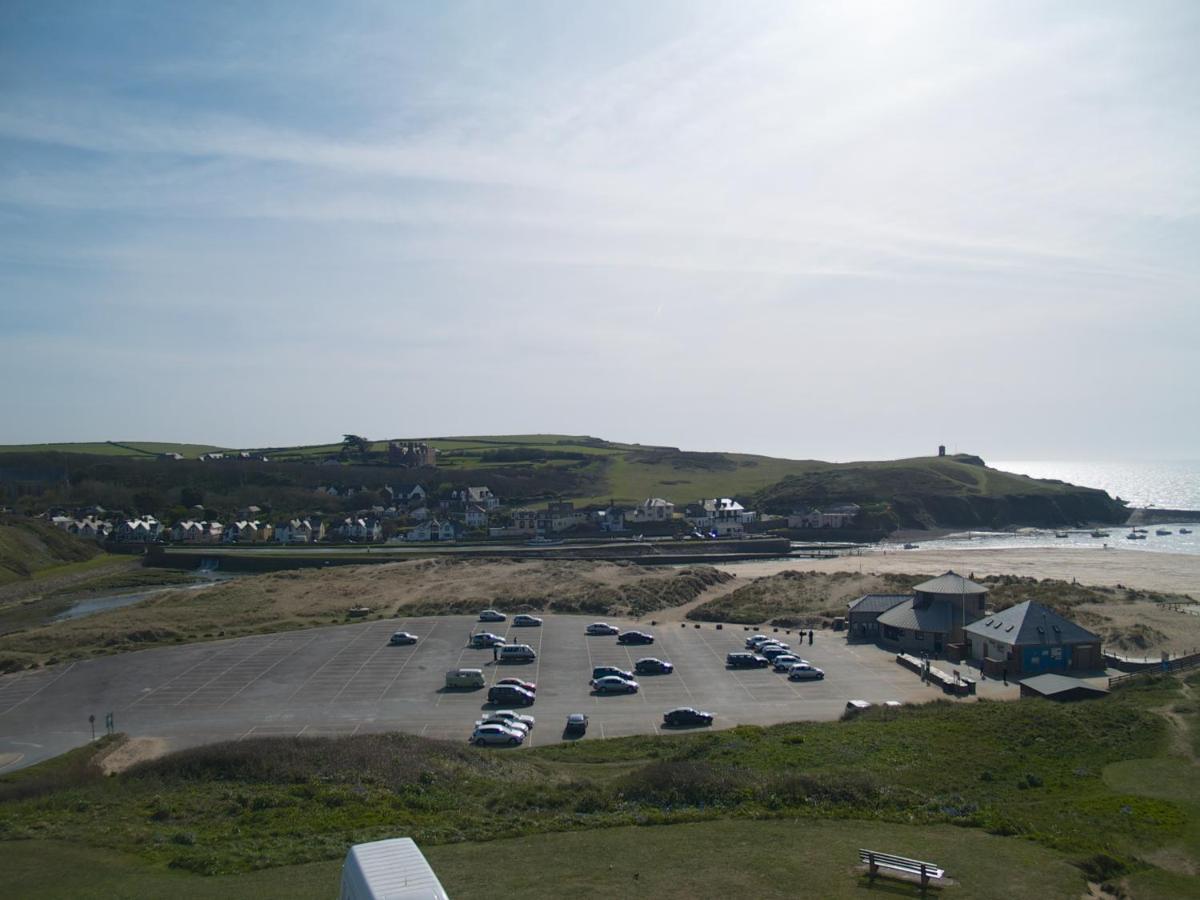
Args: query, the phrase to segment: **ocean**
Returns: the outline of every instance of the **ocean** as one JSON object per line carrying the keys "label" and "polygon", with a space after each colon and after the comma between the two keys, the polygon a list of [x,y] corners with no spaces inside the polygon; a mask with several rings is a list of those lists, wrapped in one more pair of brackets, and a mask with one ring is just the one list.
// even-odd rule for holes
{"label": "ocean", "polygon": [[1200,461],[1146,462],[1129,462],[1009,461],[988,461],[990,467],[1038,478],[1057,479],[1081,486],[1099,488],[1128,502],[1131,507],[1154,507],[1182,510],[1200,510]]}

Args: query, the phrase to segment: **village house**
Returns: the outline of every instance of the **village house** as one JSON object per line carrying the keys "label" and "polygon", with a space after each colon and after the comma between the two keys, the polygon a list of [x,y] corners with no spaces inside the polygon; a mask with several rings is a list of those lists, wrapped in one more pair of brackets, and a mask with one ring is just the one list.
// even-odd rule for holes
{"label": "village house", "polygon": [[592,518],[601,531],[608,533],[621,532],[625,530],[625,510],[614,505],[610,505],[609,507],[595,511]]}
{"label": "village house", "polygon": [[632,519],[634,523],[655,522],[670,522],[674,516],[675,505],[669,501],[661,498],[648,498],[632,510]]}
{"label": "village house", "polygon": [[496,509],[500,504],[500,500],[490,489],[485,486],[478,487],[466,487],[464,493],[464,503],[468,505],[473,504],[479,505],[488,511]]}
{"label": "village house", "polygon": [[699,530],[716,534],[722,537],[744,535],[746,526],[756,520],[756,513],[745,509],[741,504],[730,498],[712,498],[703,500],[701,514],[690,517],[689,522]]}
{"label": "village house", "polygon": [[359,542],[377,542],[382,540],[382,524],[377,520],[358,517],[350,517],[343,520],[337,527],[337,534],[344,540]]}
{"label": "village house", "polygon": [[486,509],[479,505],[473,504],[467,507],[464,516],[464,520],[467,527],[473,529],[486,528],[488,523],[488,513]]}
{"label": "village house", "polygon": [[967,656],[982,668],[985,675],[996,677],[1020,678],[1048,673],[1079,672],[1098,672],[1104,669],[1101,637],[1076,624],[1043,605],[1032,601],[1026,601],[999,612],[988,615],[966,626]]}
{"label": "village house", "polygon": [[97,519],[89,516],[82,519],[73,520],[65,527],[68,532],[83,539],[98,540],[104,540],[113,532],[113,526],[109,522]]}
{"label": "village house", "polygon": [[157,541],[162,537],[164,529],[162,523],[152,516],[123,520],[115,531],[117,541],[125,543],[150,542]]}
{"label": "village house", "polygon": [[388,460],[390,465],[410,468],[431,467],[436,467],[438,451],[424,443],[418,442],[412,442],[390,441],[388,447]]}
{"label": "village house", "polygon": [[272,527],[268,524],[253,520],[242,519],[232,523],[224,529],[222,536],[222,543],[250,543],[271,540]]}
{"label": "village house", "polygon": [[279,523],[274,528],[274,537],[277,542],[287,544],[316,543],[325,537],[326,526],[322,520],[310,517],[305,519],[293,519]]}
{"label": "village house", "polygon": [[190,520],[182,520],[174,525],[170,530],[171,541],[182,543],[197,543],[202,544],[217,543],[223,540],[224,526],[218,522]]}
{"label": "village house", "polygon": [[409,530],[403,540],[412,542],[433,541],[452,541],[456,539],[456,533],[453,525],[450,521],[433,519],[422,523]]}
{"label": "village house", "polygon": [[818,528],[844,528],[851,527],[861,512],[861,507],[857,504],[850,503],[832,506],[824,510],[816,508],[810,508],[795,510],[787,516],[788,527],[813,529]]}

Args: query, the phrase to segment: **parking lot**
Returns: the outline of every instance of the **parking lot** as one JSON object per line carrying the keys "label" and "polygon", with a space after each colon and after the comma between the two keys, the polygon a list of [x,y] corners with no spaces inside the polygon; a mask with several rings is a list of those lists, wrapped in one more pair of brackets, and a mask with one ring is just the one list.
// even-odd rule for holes
{"label": "parking lot", "polygon": [[[652,626],[612,620],[615,625],[652,631],[658,640],[651,646],[623,646],[614,637],[586,636],[587,617],[547,616],[541,628],[514,628],[508,623],[480,623],[467,616],[396,619],[162,648],[0,677],[0,771],[27,765],[84,743],[91,735],[90,714],[101,734],[106,713],[113,713],[116,729],[132,735],[163,738],[172,748],[257,735],[342,735],[395,729],[441,739],[465,740],[486,704],[486,690],[458,691],[444,689],[445,671],[458,667],[482,668],[488,683],[510,675],[537,683],[537,702],[527,711],[539,720],[528,744],[560,741],[566,715],[581,711],[591,718],[587,739],[658,732],[664,711],[676,706],[693,706],[716,714],[715,727],[837,718],[848,699],[922,701],[942,696],[873,646],[847,645],[841,634],[817,633],[814,644],[800,647],[795,634],[779,633],[799,654],[827,672],[823,681],[793,683],[771,669],[726,670],[725,653],[742,649],[747,632],[740,626]],[[632,695],[593,696],[588,683],[593,666],[611,665],[630,670],[643,655],[672,661],[673,674],[636,676],[642,690]],[[473,631],[490,631],[535,647],[537,660],[527,663],[494,664],[491,650],[466,647]],[[388,646],[388,638],[394,630],[409,630],[421,638],[414,646]],[[988,682],[989,696],[1017,696]]]}

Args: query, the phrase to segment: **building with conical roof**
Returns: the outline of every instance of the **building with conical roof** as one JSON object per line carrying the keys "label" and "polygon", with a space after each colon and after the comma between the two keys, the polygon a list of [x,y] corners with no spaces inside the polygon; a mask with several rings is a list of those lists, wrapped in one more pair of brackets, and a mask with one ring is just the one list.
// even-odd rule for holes
{"label": "building with conical roof", "polygon": [[949,570],[943,575],[915,586],[911,595],[867,595],[851,603],[848,612],[851,639],[874,640],[884,648],[900,652],[927,653],[932,656],[943,655],[950,644],[963,644],[963,626],[982,618],[986,607],[987,588]]}

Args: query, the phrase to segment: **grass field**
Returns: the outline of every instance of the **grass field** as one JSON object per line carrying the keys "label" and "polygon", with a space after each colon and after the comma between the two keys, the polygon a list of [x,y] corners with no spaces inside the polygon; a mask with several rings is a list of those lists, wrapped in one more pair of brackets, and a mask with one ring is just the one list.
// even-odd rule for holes
{"label": "grass field", "polygon": [[161,442],[125,441],[108,441],[104,442],[73,442],[38,444],[0,445],[0,453],[31,453],[50,452],[108,456],[133,457],[154,457],[162,453],[178,453],[189,458],[195,458],[207,452],[221,452],[224,448],[211,445]]}

